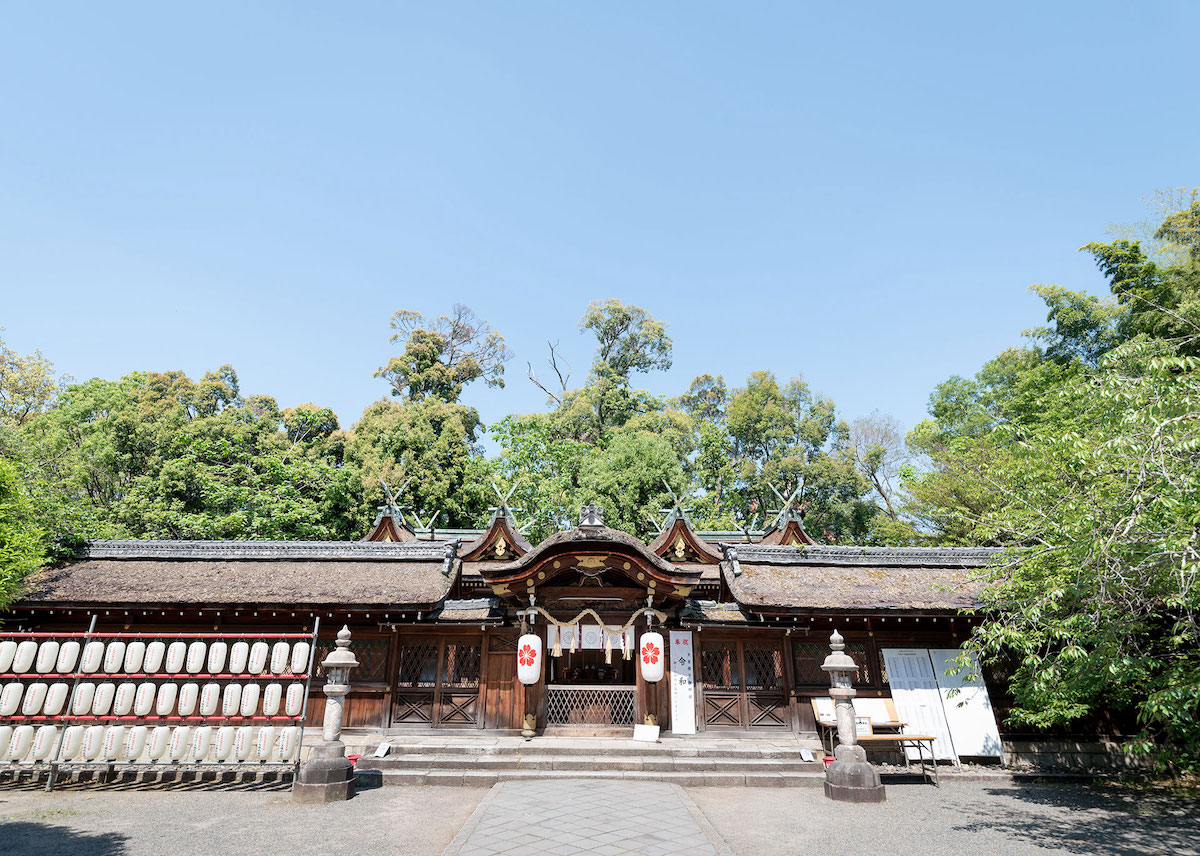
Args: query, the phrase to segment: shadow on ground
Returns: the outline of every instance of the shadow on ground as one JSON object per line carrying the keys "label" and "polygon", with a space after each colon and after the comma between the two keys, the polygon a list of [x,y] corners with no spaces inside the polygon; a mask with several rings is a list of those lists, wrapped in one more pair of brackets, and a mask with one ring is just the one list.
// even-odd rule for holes
{"label": "shadow on ground", "polygon": [[[101,771],[83,771],[76,775],[60,778],[55,782],[54,791],[103,790],[107,791],[190,790],[219,791],[289,791],[292,786],[291,774],[248,775],[235,771],[221,772],[185,770],[155,772],[131,771],[116,772],[111,778],[106,778]],[[18,775],[0,776],[0,789],[24,791],[45,790],[47,776],[41,772],[32,774],[22,772]]]}
{"label": "shadow on ground", "polygon": [[125,836],[117,833],[87,834],[65,827],[26,821],[14,822],[0,822],[0,851],[7,856],[121,856],[127,852]]}
{"label": "shadow on ground", "polygon": [[955,828],[966,831],[991,830],[1039,847],[1077,854],[1115,856],[1144,856],[1148,854],[1171,854],[1177,856],[1200,854],[1200,799],[1161,792],[1140,792],[1107,787],[1072,784],[1029,784],[1011,788],[988,789],[987,793],[996,798],[986,815],[976,815]]}

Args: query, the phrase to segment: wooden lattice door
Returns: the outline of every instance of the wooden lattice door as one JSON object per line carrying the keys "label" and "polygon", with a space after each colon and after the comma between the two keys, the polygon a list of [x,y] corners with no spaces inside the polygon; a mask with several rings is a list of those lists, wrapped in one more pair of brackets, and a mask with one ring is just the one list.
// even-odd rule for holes
{"label": "wooden lattice door", "polygon": [[398,669],[392,716],[392,725],[414,724],[435,727],[477,727],[479,714],[479,686],[482,638],[478,636],[430,636],[401,638],[398,660]]}
{"label": "wooden lattice door", "polygon": [[705,729],[790,729],[788,696],[786,692],[782,646],[776,641],[706,639],[701,642],[700,660],[702,687],[702,720]]}
{"label": "wooden lattice door", "polygon": [[435,710],[438,727],[458,726],[473,727],[478,726],[479,708],[479,686],[482,638],[477,636],[467,638],[459,637],[444,639],[441,648],[441,660]]}

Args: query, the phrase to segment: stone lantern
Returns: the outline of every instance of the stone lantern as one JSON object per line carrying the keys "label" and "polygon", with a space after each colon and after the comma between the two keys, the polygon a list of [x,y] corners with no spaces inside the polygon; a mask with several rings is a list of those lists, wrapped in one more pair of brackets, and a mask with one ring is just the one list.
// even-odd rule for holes
{"label": "stone lantern", "polygon": [[836,723],[839,743],[835,750],[835,760],[826,768],[825,795],[834,800],[856,802],[882,802],[887,798],[878,773],[866,759],[865,750],[858,745],[855,724],[855,715],[852,700],[857,693],[852,687],[852,677],[859,668],[852,658],[845,653],[843,637],[835,630],[830,639],[831,653],[820,668],[829,674],[831,687],[830,694],[834,701]]}
{"label": "stone lantern", "polygon": [[355,779],[353,766],[345,754],[345,746],[340,739],[344,713],[345,697],[350,690],[349,679],[350,670],[358,666],[357,659],[349,649],[351,633],[346,625],[338,632],[334,650],[320,663],[326,674],[326,682],[323,688],[326,699],[323,721],[322,742],[315,746],[311,756],[299,769],[293,789],[293,801],[299,803],[324,803],[349,799],[355,792]]}

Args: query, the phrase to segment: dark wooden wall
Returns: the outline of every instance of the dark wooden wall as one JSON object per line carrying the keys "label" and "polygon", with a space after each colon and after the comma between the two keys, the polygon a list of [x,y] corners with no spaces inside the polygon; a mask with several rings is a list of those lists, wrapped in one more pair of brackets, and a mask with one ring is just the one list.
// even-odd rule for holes
{"label": "dark wooden wall", "polygon": [[[473,723],[458,723],[453,726],[519,732],[526,711],[536,712],[539,728],[546,725],[545,680],[527,688],[516,680],[516,628],[414,625],[382,630],[378,623],[349,616],[325,620],[317,643],[317,663],[332,645],[335,631],[347,622],[352,632],[352,648],[362,665],[352,673],[345,713],[346,728],[421,727],[417,724],[399,726],[392,721],[400,644],[403,639],[438,638],[442,640],[468,638],[480,640],[477,717]],[[813,667],[828,653],[828,636],[834,625],[831,621],[828,629],[801,631],[732,629],[710,626],[692,633],[696,644],[696,716],[698,730],[705,730],[701,645],[707,640],[728,640],[759,645],[775,645],[781,653],[786,710],[782,727],[769,722],[767,726],[810,735],[817,731],[809,699],[829,694],[827,679]],[[882,697],[890,694],[879,649],[883,647],[957,647],[965,637],[965,623],[954,633],[942,619],[939,626],[905,619],[906,629],[896,629],[889,618],[885,629],[842,630],[850,655],[867,667],[854,685],[861,697]],[[122,610],[113,610],[99,619],[96,631],[195,632],[297,632],[311,626],[312,615],[287,613],[250,615],[217,623],[198,614],[168,610],[148,610],[138,617]],[[644,682],[637,671],[638,721],[652,712],[665,732],[671,730],[669,675],[655,685]],[[79,631],[87,628],[88,610],[24,615],[20,623],[25,629]],[[325,699],[319,688],[325,679],[318,669],[311,686],[307,723],[320,725]],[[535,628],[545,643],[546,628],[543,622]],[[17,629],[13,620],[6,626]]]}

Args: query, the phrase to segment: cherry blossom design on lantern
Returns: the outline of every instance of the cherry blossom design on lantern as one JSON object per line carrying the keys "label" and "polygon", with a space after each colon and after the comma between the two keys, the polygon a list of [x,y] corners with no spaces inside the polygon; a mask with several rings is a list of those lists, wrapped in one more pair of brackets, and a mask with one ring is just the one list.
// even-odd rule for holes
{"label": "cherry blossom design on lantern", "polygon": [[520,665],[525,666],[530,666],[534,665],[536,661],[537,653],[531,645],[527,644],[518,651],[518,660]]}
{"label": "cherry blossom design on lantern", "polygon": [[654,665],[658,663],[661,652],[658,647],[652,642],[647,642],[642,649],[642,658],[644,663],[648,665]]}

